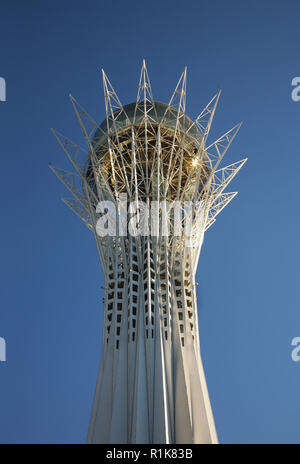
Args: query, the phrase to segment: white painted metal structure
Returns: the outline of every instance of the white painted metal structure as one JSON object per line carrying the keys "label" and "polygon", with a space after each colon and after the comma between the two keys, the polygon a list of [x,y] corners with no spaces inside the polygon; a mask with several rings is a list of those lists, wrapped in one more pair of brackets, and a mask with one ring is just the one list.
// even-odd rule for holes
{"label": "white painted metal structure", "polygon": [[[58,133],[54,132],[74,168],[73,173],[49,166],[71,193],[73,198],[63,200],[85,223],[93,232],[105,276],[105,285],[102,356],[88,435],[88,443],[217,443],[217,437],[200,354],[195,283],[195,275],[204,233],[213,223],[217,215],[237,193],[223,193],[246,159],[219,169],[220,163],[240,126],[236,126],[207,147],[206,142],[220,93],[215,95],[193,123],[185,114],[186,82],[186,69],[182,74],[168,105],[153,101],[147,69],[143,60],[136,103],[123,107],[104,72],[103,79],[106,113],[106,120],[99,126],[71,96],[71,101],[87,144],[87,151]],[[97,203],[101,201],[111,200],[116,208],[116,236],[98,236],[96,228],[99,215],[96,211]],[[179,215],[162,215],[165,200],[170,207],[176,203],[190,202],[192,247],[183,232],[175,236],[175,229],[179,222],[184,222],[184,205]],[[120,233],[121,227],[128,224],[130,214],[135,212],[136,224],[144,234]],[[157,207],[154,211],[156,231],[154,235],[150,217],[142,205],[152,206],[154,201]],[[125,196],[131,204],[129,212],[126,202],[123,212],[119,200]],[[146,228],[153,233],[145,234]]]}

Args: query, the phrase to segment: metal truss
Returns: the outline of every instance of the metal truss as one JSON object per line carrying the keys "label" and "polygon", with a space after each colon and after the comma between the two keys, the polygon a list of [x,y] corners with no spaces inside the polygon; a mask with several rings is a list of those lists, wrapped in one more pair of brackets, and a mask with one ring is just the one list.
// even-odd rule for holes
{"label": "metal truss", "polygon": [[[237,194],[224,191],[247,160],[245,159],[223,167],[219,167],[240,127],[240,123],[210,144],[206,143],[220,95],[219,90],[193,122],[186,116],[186,68],[182,74],[167,105],[154,101],[146,64],[143,60],[135,103],[123,106],[104,71],[102,73],[106,118],[101,124],[95,121],[74,98],[69,96],[86,144],[85,150],[58,132],[53,132],[73,167],[73,172],[49,166],[73,197],[63,200],[94,234],[97,247],[105,278],[102,355],[88,437],[89,443],[217,443],[217,437],[200,354],[195,276],[205,231],[215,222],[217,216]],[[115,227],[113,234],[99,233],[99,225],[104,216],[108,227]],[[111,204],[114,208],[112,215],[105,216],[105,206]]]}

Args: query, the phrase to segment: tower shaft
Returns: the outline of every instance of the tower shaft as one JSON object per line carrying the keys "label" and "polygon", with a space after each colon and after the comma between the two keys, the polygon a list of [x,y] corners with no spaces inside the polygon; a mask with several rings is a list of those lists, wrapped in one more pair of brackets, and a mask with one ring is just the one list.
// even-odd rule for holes
{"label": "tower shaft", "polygon": [[[193,251],[177,243],[173,248],[177,251],[172,252],[168,238],[160,240],[152,237],[137,237],[129,239],[124,251],[119,246],[114,256],[108,256],[105,285],[104,315],[102,357],[89,432],[88,441],[104,443],[214,443],[217,439],[200,355],[193,257]],[[129,268],[129,274],[123,271]]]}

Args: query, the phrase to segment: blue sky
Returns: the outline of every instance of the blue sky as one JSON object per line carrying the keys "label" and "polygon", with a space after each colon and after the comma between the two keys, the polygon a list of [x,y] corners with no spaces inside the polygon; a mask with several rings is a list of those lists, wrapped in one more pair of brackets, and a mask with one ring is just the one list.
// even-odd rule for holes
{"label": "blue sky", "polygon": [[76,443],[85,441],[100,355],[102,304],[102,275],[92,235],[60,200],[66,191],[47,167],[49,161],[60,167],[69,168],[67,160],[50,131],[51,126],[78,142],[83,143],[68,97],[69,91],[100,122],[105,116],[99,69],[104,68],[124,104],[135,100],[142,57],[146,58],[154,95],[159,101],[168,101],[184,65],[188,66],[188,85],[187,114],[194,119],[220,86],[222,95],[211,133],[211,142],[241,120],[244,124],[224,160],[229,164],[248,155],[249,160],[229,188],[240,193],[218,218],[205,237],[197,276],[201,349],[219,438],[222,443],[300,443],[299,412],[300,363],[291,360],[291,339],[300,335],[299,274],[299,233],[300,103],[291,100],[291,79],[300,74],[299,43],[300,4],[295,1],[162,1],[41,1],[2,1],[0,24],[1,50],[0,74],[7,82],[7,102],[0,102],[1,204],[1,289],[0,334],[7,342],[7,363],[0,363],[0,443]]}

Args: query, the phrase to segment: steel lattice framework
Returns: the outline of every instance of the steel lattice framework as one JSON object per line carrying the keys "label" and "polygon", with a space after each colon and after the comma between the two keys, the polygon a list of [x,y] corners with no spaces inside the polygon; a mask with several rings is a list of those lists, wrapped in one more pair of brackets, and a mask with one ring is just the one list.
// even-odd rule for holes
{"label": "steel lattice framework", "polygon": [[[237,192],[224,193],[224,190],[243,165],[246,159],[222,168],[218,167],[239,129],[240,123],[208,146],[207,139],[220,95],[220,90],[193,122],[185,115],[186,99],[186,68],[181,76],[168,105],[154,101],[146,65],[143,60],[136,103],[123,106],[103,71],[103,81],[106,115],[105,121],[100,125],[70,96],[73,107],[87,145],[85,150],[58,132],[53,131],[74,168],[72,172],[49,166],[73,196],[63,200],[84,222],[94,235],[105,278],[102,354],[88,437],[89,443],[217,443],[217,438],[200,353],[197,313],[195,276],[204,233],[215,221],[218,214],[233,198]],[[116,213],[113,219],[116,229],[115,235],[99,235],[97,225],[99,217],[98,203],[108,201],[114,205]],[[185,204],[190,204],[191,240],[188,244],[184,232],[175,234],[175,228],[186,223]],[[170,212],[175,203],[183,206],[177,214],[161,214],[165,207]],[[137,233],[129,233],[129,221],[134,212]],[[119,201],[126,198],[125,209]],[[153,234],[153,216],[157,234]],[[121,234],[125,222],[127,233]],[[154,211],[150,218],[149,210]]]}

